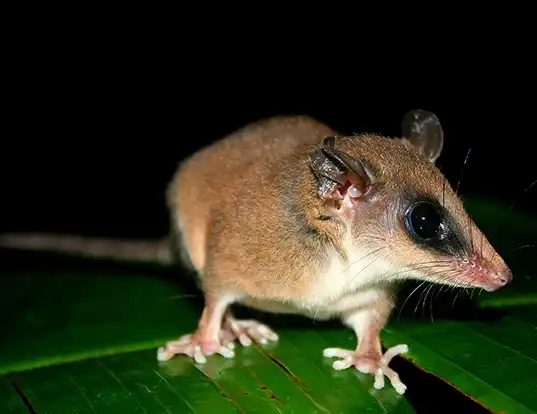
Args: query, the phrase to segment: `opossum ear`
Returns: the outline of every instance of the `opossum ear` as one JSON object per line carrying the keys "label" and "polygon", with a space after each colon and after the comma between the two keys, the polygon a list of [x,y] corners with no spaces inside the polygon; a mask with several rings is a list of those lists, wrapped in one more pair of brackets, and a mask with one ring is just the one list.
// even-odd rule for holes
{"label": "opossum ear", "polygon": [[408,140],[417,150],[434,164],[440,155],[443,148],[444,137],[443,136],[443,129],[439,120],[435,114],[424,110],[416,109],[408,112],[405,116],[402,123],[402,138]]}
{"label": "opossum ear", "polygon": [[325,199],[333,199],[338,200],[343,199],[346,191],[351,185],[358,190],[360,194],[364,194],[374,182],[374,169],[364,161],[355,157],[352,157],[345,153],[334,148],[337,136],[333,135],[324,138],[320,147],[311,152],[309,157],[311,168],[317,180],[317,189],[319,196]]}

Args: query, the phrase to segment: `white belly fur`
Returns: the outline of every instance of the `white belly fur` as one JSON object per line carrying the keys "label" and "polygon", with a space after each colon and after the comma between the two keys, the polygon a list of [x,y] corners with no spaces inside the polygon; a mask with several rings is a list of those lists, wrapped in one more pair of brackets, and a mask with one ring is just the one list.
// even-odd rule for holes
{"label": "white belly fur", "polygon": [[294,301],[286,302],[247,297],[240,300],[243,304],[260,310],[277,313],[297,314],[321,320],[339,316],[355,309],[375,307],[375,302],[390,300],[389,296],[392,294],[392,286],[385,283],[384,274],[396,270],[393,264],[387,261],[384,256],[386,254],[384,249],[375,253],[371,253],[373,249],[356,248],[352,241],[345,244],[349,263],[344,263],[338,255],[334,252],[326,267],[314,275],[305,275],[304,280],[308,280],[310,287],[306,295]]}

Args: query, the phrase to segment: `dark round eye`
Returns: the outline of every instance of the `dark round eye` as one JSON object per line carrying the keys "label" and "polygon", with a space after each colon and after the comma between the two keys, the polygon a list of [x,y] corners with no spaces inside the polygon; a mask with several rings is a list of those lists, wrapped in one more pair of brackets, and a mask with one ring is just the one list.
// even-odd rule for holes
{"label": "dark round eye", "polygon": [[441,217],[435,206],[428,202],[419,202],[410,206],[407,211],[405,217],[405,224],[412,236],[418,239],[427,240],[433,238],[439,233],[441,226]]}

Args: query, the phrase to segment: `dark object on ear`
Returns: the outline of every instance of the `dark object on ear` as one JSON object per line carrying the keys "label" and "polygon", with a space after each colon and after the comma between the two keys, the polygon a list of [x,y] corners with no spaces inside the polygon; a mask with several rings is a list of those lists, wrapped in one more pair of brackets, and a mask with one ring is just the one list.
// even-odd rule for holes
{"label": "dark object on ear", "polygon": [[347,179],[344,167],[336,164],[328,158],[324,151],[325,148],[333,148],[335,142],[336,136],[326,136],[322,142],[321,147],[311,152],[309,156],[310,164],[312,170],[317,180],[317,190],[319,195],[323,198],[334,198],[334,191],[339,187],[345,185]]}
{"label": "dark object on ear", "polygon": [[373,180],[374,175],[374,171],[372,166],[367,165],[364,161],[354,158],[343,152],[334,148],[337,136],[326,136],[321,143],[321,148],[313,151],[309,157],[312,170],[317,180],[317,185],[319,196],[326,198],[334,198],[333,192],[347,183],[349,173],[354,173],[360,180],[364,190],[370,186]]}
{"label": "dark object on ear", "polygon": [[443,130],[440,122],[436,115],[430,112],[419,109],[408,111],[404,118],[402,124],[402,137],[407,140],[415,146],[417,150],[434,164],[440,155],[443,148]]}

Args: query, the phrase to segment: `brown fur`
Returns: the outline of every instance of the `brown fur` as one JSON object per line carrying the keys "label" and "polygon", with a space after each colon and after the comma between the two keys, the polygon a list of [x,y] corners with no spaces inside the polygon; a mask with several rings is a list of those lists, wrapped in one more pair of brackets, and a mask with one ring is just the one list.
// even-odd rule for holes
{"label": "brown fur", "polygon": [[[358,259],[351,246],[357,251],[384,249],[379,259],[385,270],[409,268],[416,263],[437,260],[436,254],[415,247],[395,215],[401,193],[419,193],[441,198],[458,219],[470,226],[474,240],[493,261],[492,265],[500,272],[506,266],[467,215],[460,201],[439,170],[423,156],[406,140],[386,138],[371,134],[348,137],[338,140],[338,147],[351,156],[359,156],[377,168],[379,174],[375,189],[355,207],[356,221],[334,215],[329,204],[317,196],[315,179],[309,167],[308,155],[314,147],[319,146],[323,137],[335,133],[331,128],[307,117],[278,117],[258,122],[197,153],[181,165],[169,188],[169,204],[186,249],[195,269],[200,273],[205,294],[217,297],[228,295],[236,301],[267,310],[294,311],[302,307],[317,307],[316,312],[327,311],[347,294],[371,285],[373,276],[378,281],[391,280],[390,274],[363,275],[363,284],[357,277],[347,286],[336,286],[334,294],[323,296],[323,278],[331,277],[329,268],[334,262],[349,263]],[[331,215],[333,220],[319,220],[322,215]],[[420,272],[419,277],[428,277],[428,272]],[[404,278],[419,275],[415,271]],[[337,284],[346,280],[333,280]]]}
{"label": "brown fur", "polygon": [[[320,260],[315,255],[303,257],[304,248],[294,235],[297,228],[296,218],[286,216],[280,205],[284,201],[297,203],[297,214],[303,213],[299,204],[294,198],[298,195],[307,195],[308,191],[300,187],[296,174],[307,168],[307,148],[333,132],[329,127],[305,117],[279,117],[258,122],[239,131],[231,137],[201,151],[181,165],[169,188],[169,204],[195,269],[202,274],[205,289],[226,289],[261,297],[292,298],[301,287],[301,277],[293,270],[285,270],[274,261],[274,257],[278,257],[289,265],[288,269],[298,269],[304,266],[304,262]],[[292,192],[284,196],[292,200],[282,200],[280,194],[287,186]],[[308,184],[314,193],[313,183],[310,179]],[[306,158],[297,160],[298,153]]]}
{"label": "brown fur", "polygon": [[[434,164],[442,148],[443,133],[438,119],[429,112],[417,110],[408,113],[403,124],[404,139],[390,139],[372,134],[323,139],[336,132],[327,125],[306,116],[276,117],[254,123],[197,152],[179,166],[166,192],[172,221],[170,241],[176,244],[184,261],[196,270],[204,292],[205,304],[197,329],[159,348],[157,357],[161,362],[182,353],[202,364],[206,356],[218,353],[227,357],[233,357],[231,345],[236,338],[246,347],[249,341],[277,340],[277,335],[259,322],[236,320],[228,306],[237,302],[266,311],[301,314],[318,319],[337,317],[357,334],[357,350],[325,349],[324,355],[341,358],[332,365],[340,370],[352,366],[375,375],[377,384],[386,375],[400,394],[407,388],[388,365],[393,356],[407,350],[406,344],[393,347],[382,354],[379,333],[385,325],[393,308],[396,282],[402,279],[415,279],[451,285],[497,290],[512,278],[510,270],[466,212],[461,201]],[[170,262],[173,255],[162,254],[162,243],[152,246],[126,243],[113,249],[111,245],[84,243],[77,239],[27,239],[11,235],[0,241],[4,245],[37,248],[58,246],[66,250],[95,253],[124,258],[130,255]],[[405,211],[416,198],[426,198],[444,206],[449,216],[441,222],[449,231],[423,245],[412,238],[404,223]],[[138,256],[141,247],[148,251]]]}
{"label": "brown fur", "polygon": [[[350,156],[358,158],[375,167],[375,182],[365,195],[354,201],[348,197],[342,202],[319,197],[308,157],[313,149],[320,148],[323,137],[337,133],[331,127],[306,116],[279,116],[256,122],[199,151],[180,165],[168,188],[168,201],[172,222],[171,242],[178,243],[184,261],[198,272],[206,295],[220,297],[227,295],[235,301],[266,310],[331,316],[353,293],[382,283],[382,290],[398,279],[416,278],[459,286],[496,288],[491,274],[509,273],[507,266],[467,214],[460,200],[435,165],[418,150],[422,147],[434,152],[435,140],[390,139],[373,134],[337,138],[336,147]],[[427,195],[442,202],[456,219],[472,246],[462,257],[441,258],[433,251],[422,248],[411,240],[401,218],[406,205],[404,195]],[[5,247],[61,251],[118,260],[155,261],[165,264],[173,263],[166,241],[148,243],[114,240],[102,240],[65,235],[5,234],[0,237],[0,245]],[[360,181],[357,176],[349,174],[349,179]],[[415,123],[419,116],[406,118]]]}

